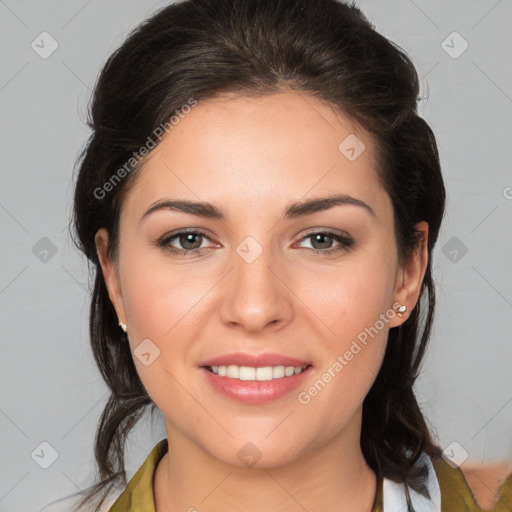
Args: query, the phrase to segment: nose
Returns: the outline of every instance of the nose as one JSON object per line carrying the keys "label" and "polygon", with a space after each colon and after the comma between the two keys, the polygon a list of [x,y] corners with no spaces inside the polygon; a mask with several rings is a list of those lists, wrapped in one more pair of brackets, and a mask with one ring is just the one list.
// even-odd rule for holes
{"label": "nose", "polygon": [[220,310],[221,319],[228,326],[232,328],[237,326],[247,332],[255,334],[271,327],[275,329],[280,328],[289,323],[293,316],[292,292],[289,286],[284,265],[279,265],[270,248],[259,244],[249,237],[246,243],[242,242],[232,257],[232,269],[222,282],[222,296]]}

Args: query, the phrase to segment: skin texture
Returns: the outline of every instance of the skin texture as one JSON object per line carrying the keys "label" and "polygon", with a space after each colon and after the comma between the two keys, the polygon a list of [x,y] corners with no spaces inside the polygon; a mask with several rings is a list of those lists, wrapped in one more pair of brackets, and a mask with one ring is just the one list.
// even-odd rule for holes
{"label": "skin texture", "polygon": [[504,483],[506,479],[512,475],[512,468],[509,464],[500,463],[481,465],[467,463],[460,467],[476,501],[483,510],[490,511],[494,508],[498,501],[500,489]]}
{"label": "skin texture", "polygon": [[[288,91],[261,97],[226,96],[199,103],[153,150],[133,188],[129,191],[121,207],[119,260],[111,262],[106,255],[109,234],[102,228],[95,237],[98,254],[111,299],[121,321],[127,324],[131,352],[146,338],[159,348],[160,354],[148,367],[134,357],[135,366],[147,391],[164,415],[169,449],[157,468],[154,484],[157,512],[185,510],[218,511],[237,507],[247,512],[309,510],[370,511],[376,491],[376,476],[366,463],[359,445],[363,401],[381,366],[389,329],[406,321],[417,301],[427,262],[427,223],[421,222],[418,251],[404,268],[398,266],[391,200],[377,181],[373,143],[368,134],[328,104],[310,96]],[[307,390],[346,351],[361,332],[372,325],[397,302],[409,308],[402,318],[394,315],[307,405],[299,403],[296,391],[266,405],[242,404],[220,395],[208,385],[199,366],[209,358],[232,352],[261,353],[275,352],[312,362],[313,367],[307,383],[300,390]],[[296,219],[281,218],[288,203],[343,193],[365,201],[375,211],[375,218],[363,208],[346,204]],[[153,202],[163,198],[211,201],[223,210],[226,220],[207,219],[178,211],[160,210],[139,221]],[[165,247],[157,247],[156,240],[184,228],[203,228],[208,237],[197,237],[187,244],[175,238],[171,245],[177,248],[204,247],[203,252],[187,258],[170,253]],[[349,134],[355,134],[367,148],[352,162],[337,147]],[[329,229],[352,236],[354,243],[348,250],[335,240],[304,238],[313,228],[316,233]],[[260,244],[262,253],[249,264],[235,250],[248,235]],[[253,467],[246,467],[236,455],[248,441],[255,445],[262,456]],[[329,247],[342,247],[332,254],[324,253]]]}

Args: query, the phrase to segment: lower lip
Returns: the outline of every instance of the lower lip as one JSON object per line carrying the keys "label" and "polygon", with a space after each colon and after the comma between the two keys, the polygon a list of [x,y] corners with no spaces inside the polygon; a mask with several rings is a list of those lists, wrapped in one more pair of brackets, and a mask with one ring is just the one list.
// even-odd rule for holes
{"label": "lower lip", "polygon": [[264,404],[278,399],[288,394],[297,388],[308,376],[312,368],[311,366],[300,373],[289,377],[284,377],[267,381],[247,381],[231,378],[218,376],[204,367],[201,368],[211,386],[221,394],[239,402],[250,404]]}

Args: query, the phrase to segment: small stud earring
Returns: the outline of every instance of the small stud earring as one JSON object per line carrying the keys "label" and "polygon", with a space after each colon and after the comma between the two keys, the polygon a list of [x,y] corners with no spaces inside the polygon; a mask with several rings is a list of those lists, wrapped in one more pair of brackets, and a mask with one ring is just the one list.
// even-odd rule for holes
{"label": "small stud earring", "polygon": [[119,320],[119,325],[121,328],[125,333],[127,332],[127,328],[126,324],[125,324],[120,321]]}
{"label": "small stud earring", "polygon": [[397,311],[397,315],[401,318],[403,317],[403,313],[407,310],[407,307],[404,305],[400,305],[400,306]]}

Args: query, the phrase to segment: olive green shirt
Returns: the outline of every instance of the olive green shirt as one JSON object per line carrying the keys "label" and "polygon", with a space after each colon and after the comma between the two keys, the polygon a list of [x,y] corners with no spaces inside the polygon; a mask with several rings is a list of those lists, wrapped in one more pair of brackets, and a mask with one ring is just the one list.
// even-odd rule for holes
{"label": "olive green shirt", "polygon": [[[152,450],[144,462],[131,479],[125,490],[120,494],[108,512],[155,512],[155,507],[153,489],[153,480],[157,465],[168,450],[168,439],[163,439]],[[443,458],[431,460],[436,473],[441,493],[441,512],[479,512],[483,511],[476,502],[461,470],[450,466]],[[498,496],[498,500],[492,512],[512,512],[512,476],[511,474],[500,488]],[[377,485],[377,490],[371,512],[383,512],[383,483],[382,478],[378,478]]]}

